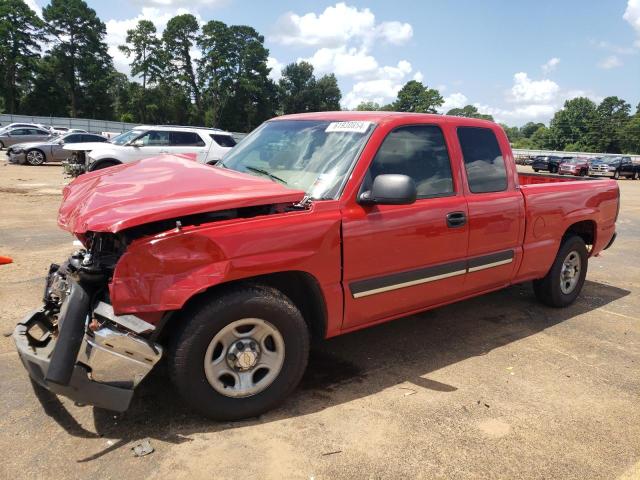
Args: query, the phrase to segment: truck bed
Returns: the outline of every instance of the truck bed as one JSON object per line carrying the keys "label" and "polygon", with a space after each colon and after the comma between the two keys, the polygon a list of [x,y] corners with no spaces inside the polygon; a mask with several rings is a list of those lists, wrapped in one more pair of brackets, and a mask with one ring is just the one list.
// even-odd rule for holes
{"label": "truck bed", "polygon": [[591,255],[597,254],[607,246],[615,231],[615,222],[619,207],[618,185],[615,180],[584,177],[518,173],[520,187],[525,203],[525,229],[523,247],[523,260],[518,276],[522,279],[540,278],[545,275],[555,256],[564,234],[570,226],[582,223],[585,229],[593,228],[594,243],[591,249]]}

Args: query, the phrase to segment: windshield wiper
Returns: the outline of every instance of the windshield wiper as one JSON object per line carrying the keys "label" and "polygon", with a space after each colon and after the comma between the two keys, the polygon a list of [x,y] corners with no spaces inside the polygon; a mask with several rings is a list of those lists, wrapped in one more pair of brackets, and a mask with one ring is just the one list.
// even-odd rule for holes
{"label": "windshield wiper", "polygon": [[268,176],[269,177],[274,180],[280,181],[282,183],[286,185],[287,183],[285,180],[263,169],[257,167],[244,165],[244,168],[250,171]]}

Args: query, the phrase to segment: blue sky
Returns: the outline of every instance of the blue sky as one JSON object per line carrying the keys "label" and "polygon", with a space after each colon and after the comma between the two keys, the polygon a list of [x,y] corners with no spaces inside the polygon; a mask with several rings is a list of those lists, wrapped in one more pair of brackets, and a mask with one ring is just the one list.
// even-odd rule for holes
{"label": "blue sky", "polygon": [[[153,20],[161,30],[167,20],[177,13],[192,12],[202,21],[216,19],[231,24],[249,24],[265,36],[275,79],[281,65],[300,59],[310,59],[319,73],[334,72],[338,78],[345,108],[355,107],[361,100],[391,101],[402,84],[414,78],[439,89],[446,100],[445,109],[469,103],[509,124],[520,125],[528,121],[547,121],[566,99],[584,94],[597,101],[608,95],[616,95],[636,106],[640,100],[640,0],[605,0],[471,1],[421,0],[320,2],[303,0],[274,2],[245,0],[88,0],[89,4],[107,24],[109,43],[119,69],[126,70],[126,60],[115,48],[140,17]],[[29,0],[32,5],[43,6],[46,0]]]}

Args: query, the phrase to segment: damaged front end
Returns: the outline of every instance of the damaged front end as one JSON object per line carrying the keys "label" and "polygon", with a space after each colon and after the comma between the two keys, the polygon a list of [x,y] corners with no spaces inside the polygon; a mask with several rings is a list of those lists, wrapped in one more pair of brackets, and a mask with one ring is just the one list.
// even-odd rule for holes
{"label": "damaged front end", "polygon": [[51,265],[47,278],[42,307],[30,314],[16,326],[13,336],[20,357],[31,378],[40,385],[55,393],[63,395],[81,404],[87,404],[122,412],[128,408],[134,389],[151,370],[162,356],[162,348],[148,339],[156,327],[134,315],[115,316],[109,301],[107,286],[116,263],[125,248],[122,237],[112,234],[98,234],[88,233],[84,239],[88,249],[76,252],[62,265]]}

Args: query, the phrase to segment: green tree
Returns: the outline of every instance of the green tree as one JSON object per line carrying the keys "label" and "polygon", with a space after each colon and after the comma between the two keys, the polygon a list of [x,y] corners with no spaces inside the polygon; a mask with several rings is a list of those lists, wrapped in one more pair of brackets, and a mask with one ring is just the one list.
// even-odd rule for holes
{"label": "green tree", "polygon": [[204,102],[206,106],[206,124],[238,131],[247,131],[251,130],[274,114],[276,103],[276,88],[268,76],[270,70],[267,66],[268,51],[264,46],[264,37],[251,27],[245,26],[229,26],[219,21],[211,21],[203,26],[202,33],[198,39],[198,44],[203,56],[198,62],[198,75],[203,91]]}
{"label": "green tree", "polygon": [[302,62],[288,64],[282,71],[282,76],[279,81],[278,88],[279,103],[282,113],[286,114],[315,111],[317,106],[316,95],[316,80],[313,71],[313,66],[307,62],[301,61]]}
{"label": "green tree", "polygon": [[542,123],[540,123],[528,122],[520,128],[520,132],[524,138],[529,138],[541,127],[546,126]]}
{"label": "green tree", "polygon": [[197,80],[191,55],[191,50],[197,41],[199,30],[199,25],[197,19],[191,14],[182,14],[174,17],[168,22],[162,36],[165,48],[168,55],[167,61],[171,67],[169,71],[178,85],[183,88],[188,97],[192,98],[195,104],[195,110],[194,122],[201,124],[203,121],[203,113],[200,90]]}
{"label": "green tree", "polygon": [[462,108],[454,108],[449,110],[446,114],[448,115],[464,117],[472,118],[476,118],[488,120],[493,121],[492,115],[486,114],[481,114],[475,106],[471,105],[467,105]]}
{"label": "green tree", "polygon": [[590,137],[590,142],[594,147],[596,151],[610,153],[621,153],[622,150],[621,139],[622,132],[626,124],[630,119],[631,105],[623,100],[615,96],[610,96],[603,99],[596,109],[596,121],[591,130]]}
{"label": "green tree", "polygon": [[21,105],[21,113],[33,115],[60,116],[67,116],[69,113],[69,94],[65,78],[57,57],[50,55],[45,55],[36,65],[34,72],[33,86],[31,90],[24,98]]}
{"label": "green tree", "polygon": [[381,110],[381,106],[377,102],[371,101],[362,101],[356,108],[357,111],[377,111]]}
{"label": "green tree", "polygon": [[337,111],[341,110],[340,103],[342,96],[340,89],[338,85],[336,76],[332,73],[331,74],[325,75],[317,80],[316,88],[317,90],[317,102],[318,100],[317,109],[319,111]]}
{"label": "green tree", "polygon": [[404,112],[431,113],[437,113],[437,108],[441,106],[444,102],[443,98],[437,90],[426,87],[422,83],[415,80],[411,80],[405,84],[399,92],[397,99],[393,104],[394,110]]}
{"label": "green tree", "polygon": [[110,118],[112,113],[110,100],[107,94],[113,68],[104,38],[106,34],[106,26],[97,16],[95,11],[87,6],[83,0],[51,0],[50,4],[42,10],[49,34],[53,37],[53,45],[50,52],[63,77],[69,101],[69,114],[74,118],[80,114],[98,118]]}
{"label": "green tree", "polygon": [[155,25],[150,20],[140,20],[135,29],[131,29],[127,31],[126,44],[118,47],[127,57],[134,56],[130,65],[132,75],[141,77],[143,91],[147,86],[147,81],[154,82],[158,80],[162,70],[160,63],[159,55],[161,47],[161,42],[157,35],[157,31]]}
{"label": "green tree", "polygon": [[531,148],[542,149],[551,149],[555,148],[554,143],[552,139],[552,133],[550,129],[543,125],[542,125],[531,135],[530,140],[531,144]]}
{"label": "green tree", "polygon": [[0,94],[9,113],[16,113],[20,99],[31,87],[37,62],[40,57],[41,44],[45,39],[43,31],[44,23],[27,5],[23,0],[0,0]]}
{"label": "green tree", "polygon": [[549,147],[558,150],[563,150],[569,145],[581,151],[594,151],[596,150],[591,133],[593,128],[597,123],[597,114],[596,103],[585,97],[578,97],[573,99],[566,101],[563,108],[556,113],[550,123],[550,143]]}
{"label": "green tree", "polygon": [[505,132],[508,138],[509,142],[513,145],[518,141],[522,139],[523,137],[518,127],[509,127],[508,125],[500,123],[501,126]]}
{"label": "green tree", "polygon": [[621,149],[623,153],[634,154],[640,154],[640,107],[637,113],[625,124],[620,133],[620,139]]}

